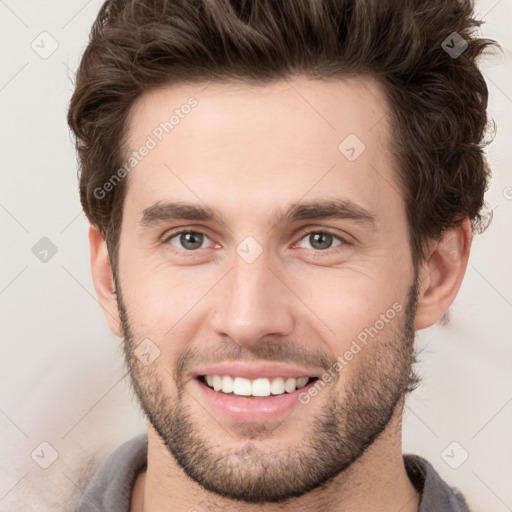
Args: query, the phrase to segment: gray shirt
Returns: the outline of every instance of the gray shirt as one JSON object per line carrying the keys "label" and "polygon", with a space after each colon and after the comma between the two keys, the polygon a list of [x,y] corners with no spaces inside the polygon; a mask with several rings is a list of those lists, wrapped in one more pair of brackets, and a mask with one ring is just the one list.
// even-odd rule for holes
{"label": "gray shirt", "polygon": [[[74,512],[129,512],[132,488],[139,472],[147,465],[147,434],[142,434],[129,440],[116,449],[100,466],[88,484],[76,507]],[[418,491],[422,493],[422,497],[419,512],[470,512],[463,496],[455,489],[450,487],[442,480],[429,462],[417,455],[404,455],[404,461],[407,473],[411,481]]]}

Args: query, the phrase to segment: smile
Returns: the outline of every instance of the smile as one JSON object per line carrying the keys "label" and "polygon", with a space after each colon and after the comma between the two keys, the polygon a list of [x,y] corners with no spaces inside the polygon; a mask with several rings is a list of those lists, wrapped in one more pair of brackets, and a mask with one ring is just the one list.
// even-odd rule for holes
{"label": "smile", "polygon": [[307,393],[309,388],[317,381],[318,377],[300,377],[296,378],[288,377],[259,378],[251,379],[222,375],[199,375],[190,381],[191,390],[199,403],[217,417],[243,423],[261,423],[281,419],[289,414],[297,407],[306,407],[299,401],[300,393]]}
{"label": "smile", "polygon": [[281,395],[285,393],[291,393],[306,386],[311,381],[316,379],[316,377],[302,377],[296,378],[276,377],[271,379],[264,377],[253,379],[249,379],[242,377],[232,377],[228,375],[206,375],[198,377],[201,381],[215,391],[238,396],[268,397],[272,395]]}

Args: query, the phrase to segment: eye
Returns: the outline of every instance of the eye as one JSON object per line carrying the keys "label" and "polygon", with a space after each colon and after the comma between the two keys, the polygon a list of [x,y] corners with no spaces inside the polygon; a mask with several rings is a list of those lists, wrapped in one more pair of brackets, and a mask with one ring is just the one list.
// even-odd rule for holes
{"label": "eye", "polygon": [[[329,232],[325,231],[311,231],[303,236],[301,240],[307,240],[309,247],[303,247],[303,248],[323,251],[343,244],[345,242],[340,237]],[[336,245],[332,246],[332,244],[335,239],[339,241]]]}
{"label": "eye", "polygon": [[[182,231],[171,234],[164,239],[164,242],[169,244],[178,249],[192,252],[207,247],[207,242],[209,238],[204,232],[196,230]],[[302,236],[301,241],[305,240],[308,246],[302,248],[320,251],[324,251],[345,244],[345,241],[339,236],[324,230],[317,230],[306,233]],[[337,239],[338,243],[334,243]]]}
{"label": "eye", "polygon": [[209,239],[206,234],[200,231],[182,231],[169,235],[164,241],[175,247],[179,249],[183,249],[187,251],[194,251],[198,249],[204,248],[203,245],[204,241]]}

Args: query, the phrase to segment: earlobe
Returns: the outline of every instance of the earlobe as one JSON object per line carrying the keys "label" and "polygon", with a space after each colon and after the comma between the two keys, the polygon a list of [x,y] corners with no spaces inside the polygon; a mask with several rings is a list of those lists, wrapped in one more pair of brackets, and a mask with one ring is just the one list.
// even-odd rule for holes
{"label": "earlobe", "polygon": [[421,266],[419,272],[419,282],[418,301],[415,319],[415,329],[418,330],[429,327],[441,319],[455,299],[465,274],[472,240],[472,233],[470,221],[466,219],[458,227],[447,229],[439,240],[432,241],[426,260]]}
{"label": "earlobe", "polygon": [[113,334],[119,337],[123,337],[117,304],[115,289],[111,264],[104,238],[96,226],[91,225],[89,230],[90,257],[92,276],[94,285],[98,299],[107,320],[109,327]]}

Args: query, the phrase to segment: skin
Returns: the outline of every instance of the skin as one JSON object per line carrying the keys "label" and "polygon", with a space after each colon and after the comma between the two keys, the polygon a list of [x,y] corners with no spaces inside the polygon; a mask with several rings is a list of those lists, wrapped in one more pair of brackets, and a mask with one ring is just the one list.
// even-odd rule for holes
{"label": "skin", "polygon": [[[137,478],[132,495],[131,511],[196,510],[368,510],[416,512],[421,498],[407,477],[402,459],[401,434],[403,400],[411,363],[414,331],[431,326],[443,316],[456,296],[466,268],[471,242],[471,229],[468,219],[429,244],[426,258],[415,272],[408,243],[405,204],[394,171],[396,164],[388,149],[391,131],[387,122],[385,97],[378,84],[366,77],[319,83],[299,76],[262,87],[216,83],[171,85],[144,95],[134,105],[129,126],[129,148],[136,150],[167,115],[193,95],[199,104],[129,173],[120,238],[119,266],[115,282],[104,239],[96,227],[90,228],[91,263],[95,288],[113,334],[125,337],[127,363],[142,406],[154,413],[169,438],[163,440],[148,421],[148,468]],[[280,361],[297,362],[299,353],[321,354],[315,363],[336,361],[365,327],[372,326],[396,302],[404,307],[319,395],[278,422],[237,424],[213,411],[193,392],[191,371],[196,363],[208,363],[214,347],[227,357],[237,349],[241,360],[268,361],[270,347],[281,342]],[[349,219],[321,219],[275,224],[275,212],[301,200],[348,199],[374,215],[374,225]],[[242,476],[239,485],[262,476],[265,460],[275,470],[275,488],[287,493],[295,482],[295,496],[277,503],[236,501],[226,493],[235,483],[221,470],[233,464]],[[219,210],[223,223],[175,220],[142,227],[143,211],[157,201],[185,201]],[[180,466],[173,451],[172,422],[179,417],[191,430],[189,441],[201,441],[205,456],[189,467]],[[141,365],[133,356],[134,347],[148,337],[161,352],[150,366]],[[337,148],[348,134],[355,134],[367,147],[355,161],[349,161]],[[200,250],[190,251],[180,245],[180,237],[168,238],[181,229],[207,233]],[[255,237],[264,252],[249,264],[235,250],[247,236]],[[301,484],[316,477],[334,459],[339,470],[324,483],[300,493]],[[321,427],[328,417],[347,444],[323,442]],[[310,235],[321,229],[337,236],[326,250],[313,247]],[[299,452],[306,461],[326,461],[314,471],[283,464]],[[361,427],[371,443],[362,447],[349,423],[364,408]],[[208,455],[223,461],[216,471],[210,471]],[[193,348],[195,356],[187,367],[179,366]],[[247,457],[232,459],[242,448]],[[417,288],[414,302],[410,294],[416,282]]]}

